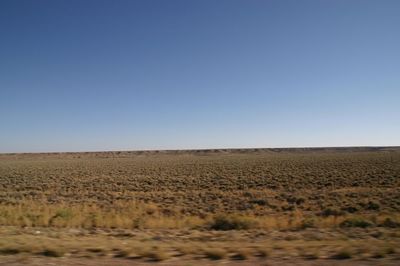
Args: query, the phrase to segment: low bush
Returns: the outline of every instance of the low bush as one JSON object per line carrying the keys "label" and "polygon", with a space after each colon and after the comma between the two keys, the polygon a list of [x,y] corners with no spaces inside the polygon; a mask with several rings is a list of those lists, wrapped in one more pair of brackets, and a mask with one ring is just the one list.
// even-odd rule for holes
{"label": "low bush", "polygon": [[317,252],[310,252],[303,254],[303,257],[308,260],[315,260],[319,258],[319,256]]}
{"label": "low bush", "polygon": [[356,227],[365,228],[370,227],[374,225],[373,223],[367,220],[365,220],[361,218],[349,218],[340,223],[340,227]]}
{"label": "low bush", "polygon": [[390,218],[386,218],[384,221],[379,224],[379,226],[390,228],[400,228],[400,223],[395,221],[394,220]]}
{"label": "low bush", "polygon": [[365,205],[365,209],[367,210],[371,210],[376,211],[380,209],[380,204],[372,201],[370,201]]}
{"label": "low bush", "polygon": [[21,251],[20,249],[12,247],[5,247],[0,249],[0,254],[5,255],[14,255],[20,253]]}
{"label": "low bush", "polygon": [[165,252],[161,250],[153,250],[141,255],[144,257],[147,257],[149,260],[154,261],[163,261],[169,258],[170,256]]}
{"label": "low bush", "polygon": [[338,260],[350,259],[352,256],[351,252],[349,250],[345,249],[339,251],[331,257],[334,259],[340,259]]}
{"label": "low bush", "polygon": [[47,248],[42,251],[44,252],[41,252],[41,255],[49,257],[60,257],[64,256],[65,252],[63,249],[59,248],[60,249],[52,248]]}
{"label": "low bush", "polygon": [[258,257],[265,258],[269,256],[270,254],[269,250],[268,250],[264,248],[258,248],[256,254],[254,254]]}
{"label": "low bush", "polygon": [[236,215],[216,215],[210,225],[210,229],[215,230],[244,230],[256,227],[257,224],[256,221],[250,218]]}
{"label": "low bush", "polygon": [[382,251],[377,251],[373,253],[371,257],[372,258],[379,259],[384,258],[386,254]]}
{"label": "low bush", "polygon": [[321,216],[325,217],[332,216],[340,216],[344,214],[344,212],[340,210],[332,208],[327,208],[325,209],[321,212]]}
{"label": "low bush", "polygon": [[218,248],[214,248],[212,249],[206,249],[204,253],[207,258],[214,260],[218,260],[223,259],[226,255],[226,251],[223,249]]}
{"label": "low bush", "polygon": [[311,218],[307,218],[303,220],[299,226],[299,230],[300,229],[315,228],[316,227],[315,224],[315,219]]}
{"label": "low bush", "polygon": [[249,258],[250,256],[249,252],[246,250],[243,249],[241,250],[236,251],[234,255],[233,254],[231,258],[234,260],[245,260]]}

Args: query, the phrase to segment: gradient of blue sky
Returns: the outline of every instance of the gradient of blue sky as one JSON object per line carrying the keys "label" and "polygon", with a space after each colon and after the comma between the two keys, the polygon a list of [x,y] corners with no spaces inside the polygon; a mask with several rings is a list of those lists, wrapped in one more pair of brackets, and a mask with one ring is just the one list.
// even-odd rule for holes
{"label": "gradient of blue sky", "polygon": [[339,0],[335,1],[299,1],[295,0],[257,1],[214,0],[182,1],[105,1],[97,0],[39,1],[3,0],[0,4],[0,152],[72,151],[244,147],[345,146],[360,145],[400,145],[400,1]]}

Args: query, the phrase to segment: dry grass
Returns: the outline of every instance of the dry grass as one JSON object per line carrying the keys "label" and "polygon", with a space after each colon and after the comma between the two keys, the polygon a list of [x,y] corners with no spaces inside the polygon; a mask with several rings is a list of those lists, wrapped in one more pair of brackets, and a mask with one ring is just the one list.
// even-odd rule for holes
{"label": "dry grass", "polygon": [[[231,260],[242,260],[249,261],[289,257],[308,260],[312,260],[324,258],[341,259],[365,259],[372,258],[382,260],[393,260],[398,258],[399,254],[396,248],[400,243],[400,235],[394,236],[392,228],[377,228],[373,229],[353,228],[338,231],[334,229],[317,229],[298,231],[272,231],[266,232],[262,230],[242,231],[233,232],[229,231],[165,230],[133,230],[107,229],[100,230],[86,229],[40,228],[35,228],[2,227],[0,231],[0,255],[27,256],[86,258],[106,257],[126,260],[157,261],[171,261],[190,259]],[[376,238],[376,232],[381,236]],[[319,240],[315,240],[317,235]],[[288,238],[289,233],[292,237]]]}
{"label": "dry grass", "polygon": [[220,260],[226,257],[227,255],[227,251],[221,248],[209,248],[204,251],[204,255],[208,258],[212,260]]}
{"label": "dry grass", "polygon": [[[344,149],[334,150],[224,150],[208,151],[131,153],[127,152],[51,154],[0,155],[0,225],[68,227],[147,228],[195,228],[210,225],[212,229],[237,229],[260,228],[292,228],[327,227],[338,226],[348,216],[366,217],[374,215],[391,219],[381,226],[400,226],[397,216],[400,210],[400,151],[394,148],[377,150]],[[248,221],[232,224],[228,217],[239,217]]]}
{"label": "dry grass", "polygon": [[[349,149],[174,151],[166,152],[127,152],[0,155],[0,226],[11,226],[15,232],[10,234],[0,233],[0,254],[11,255],[31,254],[56,257],[69,256],[97,257],[104,256],[155,261],[168,260],[176,256],[215,259],[250,260],[255,258],[297,256],[303,259],[335,258],[340,259],[354,258],[361,254],[368,258],[385,259],[397,256],[400,234],[400,149],[353,148]],[[350,239],[361,247],[356,251],[348,249]],[[364,244],[384,247],[371,251]],[[143,232],[153,232],[138,240],[137,235]],[[37,228],[31,233],[25,233],[30,228]],[[188,238],[180,239],[181,234]]]}

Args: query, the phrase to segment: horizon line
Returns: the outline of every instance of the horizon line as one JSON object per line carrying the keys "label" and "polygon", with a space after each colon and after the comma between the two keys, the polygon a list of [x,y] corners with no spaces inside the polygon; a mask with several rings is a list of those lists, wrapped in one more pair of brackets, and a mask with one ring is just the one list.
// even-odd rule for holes
{"label": "horizon line", "polygon": [[64,154],[87,153],[100,153],[123,152],[175,152],[206,151],[229,150],[229,151],[240,150],[280,150],[303,149],[340,149],[363,148],[399,148],[400,150],[400,145],[367,145],[349,146],[345,145],[343,146],[294,146],[284,147],[280,146],[276,147],[234,147],[226,148],[228,147],[212,148],[194,148],[172,149],[126,149],[118,150],[120,149],[110,150],[97,150],[75,151],[49,151],[27,152],[0,152],[0,155],[7,155],[30,154]]}

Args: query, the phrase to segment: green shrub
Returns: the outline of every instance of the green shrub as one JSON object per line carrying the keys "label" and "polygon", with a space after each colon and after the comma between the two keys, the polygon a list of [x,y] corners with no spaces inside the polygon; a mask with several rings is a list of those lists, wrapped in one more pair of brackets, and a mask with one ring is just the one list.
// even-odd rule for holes
{"label": "green shrub", "polygon": [[341,208],[342,211],[350,213],[354,213],[358,211],[358,208],[354,206],[348,206]]}
{"label": "green shrub", "polygon": [[370,227],[374,225],[372,222],[365,220],[361,218],[349,218],[340,223],[340,227],[356,227],[365,228]]}
{"label": "green shrub", "polygon": [[268,201],[265,199],[254,199],[250,201],[250,203],[262,206],[266,206],[268,205]]}
{"label": "green shrub", "polygon": [[72,211],[69,209],[59,209],[54,216],[49,219],[49,225],[51,226],[58,222],[62,221],[63,222],[68,221],[72,219],[73,215]]}
{"label": "green shrub", "polygon": [[324,209],[321,213],[321,216],[327,217],[330,216],[340,216],[344,214],[343,211],[337,209],[331,208],[326,208],[328,209]]}
{"label": "green shrub", "polygon": [[398,228],[400,227],[400,223],[395,221],[394,220],[390,218],[386,218],[383,222],[378,225],[380,226],[390,228]]}
{"label": "green shrub", "polygon": [[71,210],[69,209],[61,209],[57,211],[55,216],[60,218],[65,219],[67,220],[72,218],[73,216],[73,214]]}
{"label": "green shrub", "polygon": [[303,220],[300,225],[299,228],[300,229],[315,228],[315,219],[309,218],[307,218]]}
{"label": "green shrub", "polygon": [[235,215],[217,215],[213,220],[210,226],[211,229],[216,230],[244,230],[252,228],[256,226],[256,222],[253,219],[246,217]]}
{"label": "green shrub", "polygon": [[366,204],[365,209],[368,210],[373,210],[375,211],[380,209],[380,207],[379,203],[373,202],[374,201],[370,201]]}

